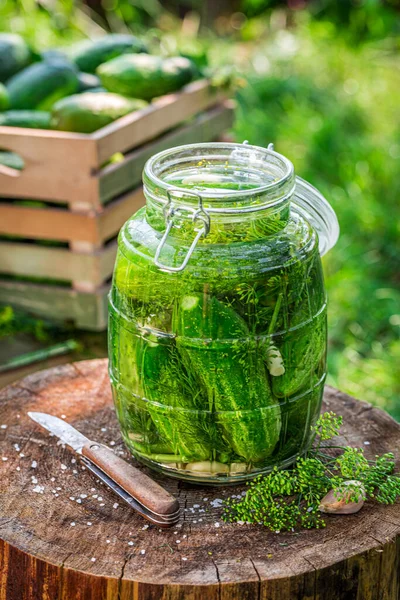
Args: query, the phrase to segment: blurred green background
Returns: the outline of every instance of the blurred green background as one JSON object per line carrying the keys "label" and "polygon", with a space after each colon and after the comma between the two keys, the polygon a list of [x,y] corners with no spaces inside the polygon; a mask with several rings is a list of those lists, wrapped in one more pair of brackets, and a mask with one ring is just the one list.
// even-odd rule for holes
{"label": "blurred green background", "polygon": [[[131,31],[143,36],[163,54],[187,51],[201,63],[207,60],[211,66],[233,65],[238,76],[236,121],[232,133],[236,140],[264,146],[271,142],[294,163],[297,173],[319,188],[332,204],[339,218],[341,235],[337,245],[324,260],[329,300],[329,383],[357,397],[384,408],[400,420],[400,271],[399,266],[400,200],[400,4],[398,0],[320,1],[291,0],[287,2],[263,0],[89,0],[82,2],[71,0],[3,0],[0,4],[0,30],[21,33],[37,50],[67,45],[86,37],[96,37],[106,31],[122,32]],[[59,333],[39,322],[24,321],[7,308],[0,311],[0,337],[22,329],[43,340],[55,339]],[[79,357],[105,354],[105,335],[81,335],[82,348]]]}

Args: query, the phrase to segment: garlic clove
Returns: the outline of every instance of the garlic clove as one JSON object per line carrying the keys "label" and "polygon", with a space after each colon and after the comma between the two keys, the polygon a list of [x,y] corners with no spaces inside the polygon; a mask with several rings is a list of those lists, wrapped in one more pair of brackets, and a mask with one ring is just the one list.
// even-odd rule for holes
{"label": "garlic clove", "polygon": [[[322,500],[319,509],[322,513],[337,514],[353,514],[358,512],[363,507],[365,499],[365,488],[361,482],[354,480],[344,481],[340,489],[331,489]],[[355,490],[355,488],[359,488],[358,501],[349,501]],[[351,489],[347,491],[342,488],[347,486]]]}
{"label": "garlic clove", "polygon": [[285,374],[285,369],[282,356],[279,350],[276,346],[271,344],[267,350],[267,366],[269,373],[273,376],[279,376]]}

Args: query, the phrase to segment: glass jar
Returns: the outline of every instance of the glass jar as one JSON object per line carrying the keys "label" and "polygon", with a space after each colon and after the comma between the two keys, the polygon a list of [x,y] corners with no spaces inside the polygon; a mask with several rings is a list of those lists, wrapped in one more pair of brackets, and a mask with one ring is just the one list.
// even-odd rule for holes
{"label": "glass jar", "polygon": [[312,444],[312,426],[319,415],[326,373],[326,301],[320,255],[333,246],[339,233],[335,212],[313,186],[296,177],[291,162],[272,150],[243,144],[217,143],[184,146],[161,152],[147,162],[143,176],[146,204],[121,229],[110,300],[109,323],[109,368],[116,409],[124,440],[134,457],[166,474],[195,482],[222,483],[242,481],[273,468],[289,465]]}

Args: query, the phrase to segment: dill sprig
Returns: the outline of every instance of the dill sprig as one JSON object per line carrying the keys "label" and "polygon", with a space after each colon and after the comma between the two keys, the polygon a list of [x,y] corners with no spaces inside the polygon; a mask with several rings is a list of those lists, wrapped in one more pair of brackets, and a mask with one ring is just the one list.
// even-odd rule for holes
{"label": "dill sprig", "polygon": [[[344,499],[348,502],[358,502],[360,495],[383,504],[394,504],[400,496],[400,476],[394,474],[395,465],[393,453],[387,453],[381,456],[375,456],[375,460],[367,460],[362,448],[334,446],[325,446],[323,442],[330,440],[339,434],[343,418],[330,411],[320,416],[313,430],[316,436],[315,444],[303,457],[298,459],[292,469],[282,470],[275,468],[267,476],[259,476],[247,484],[248,488],[245,496],[238,501],[226,500],[224,508],[223,519],[228,522],[244,522],[250,524],[261,524],[275,532],[326,527],[326,523],[319,509],[321,501],[328,492],[333,489],[337,499]],[[342,450],[338,457],[328,454],[333,448]],[[355,483],[344,485],[350,480]]]}

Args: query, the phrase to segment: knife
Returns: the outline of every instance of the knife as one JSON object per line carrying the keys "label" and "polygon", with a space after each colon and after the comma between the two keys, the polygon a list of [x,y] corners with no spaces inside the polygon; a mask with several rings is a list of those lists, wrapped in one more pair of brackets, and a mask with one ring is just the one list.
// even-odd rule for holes
{"label": "knife", "polygon": [[81,456],[81,460],[89,470],[121,498],[146,519],[160,527],[172,527],[179,519],[179,503],[173,496],[152,479],[136,468],[115,455],[113,451],[104,445],[90,440],[69,424],[60,418],[45,413],[33,412],[27,412],[28,416],[34,421],[52,433]]}

